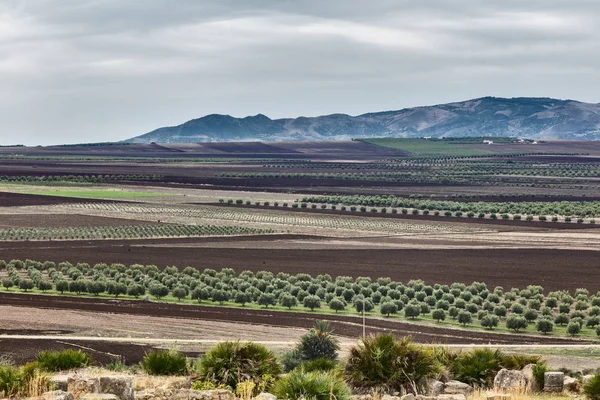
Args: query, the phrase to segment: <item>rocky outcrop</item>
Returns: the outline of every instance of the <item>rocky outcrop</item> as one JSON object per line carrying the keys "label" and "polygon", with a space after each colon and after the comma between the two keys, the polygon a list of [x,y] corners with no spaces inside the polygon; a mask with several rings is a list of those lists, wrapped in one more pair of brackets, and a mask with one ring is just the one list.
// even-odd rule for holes
{"label": "rocky outcrop", "polygon": [[72,393],[66,392],[68,391],[58,390],[54,390],[56,391],[47,392],[42,395],[43,400],[73,400],[75,399]]}
{"label": "rocky outcrop", "polygon": [[565,376],[563,382],[563,388],[571,392],[579,392],[581,388],[580,382],[575,378],[567,376]]}
{"label": "rocky outcrop", "polygon": [[155,389],[151,389],[135,392],[135,400],[236,400],[236,398],[232,392],[225,390],[205,390],[201,391],[190,389],[180,389],[170,390],[159,388]]}
{"label": "rocky outcrop", "polygon": [[522,392],[527,389],[528,382],[523,372],[516,370],[501,369],[496,375],[494,379],[494,388],[499,391],[504,392],[513,392],[517,391]]}
{"label": "rocky outcrop", "polygon": [[432,379],[427,382],[427,388],[429,397],[430,396],[437,396],[443,393],[444,391],[444,383],[438,380],[434,380]]}
{"label": "rocky outcrop", "polygon": [[532,392],[539,392],[541,389],[538,384],[533,373],[533,370],[535,366],[535,364],[527,364],[521,371],[527,381],[527,391]]}

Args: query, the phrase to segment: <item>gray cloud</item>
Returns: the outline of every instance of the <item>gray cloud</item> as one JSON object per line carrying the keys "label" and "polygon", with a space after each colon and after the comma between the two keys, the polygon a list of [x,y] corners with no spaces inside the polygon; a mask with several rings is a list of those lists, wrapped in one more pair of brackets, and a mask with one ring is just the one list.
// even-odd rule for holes
{"label": "gray cloud", "polygon": [[486,95],[507,96],[546,96],[599,102],[600,74],[600,2],[580,0],[432,0],[428,1],[374,0],[176,0],[6,0],[0,4],[0,143],[48,144],[52,143],[118,140],[215,112],[242,116],[260,112],[277,117],[343,112],[352,114],[467,99]]}

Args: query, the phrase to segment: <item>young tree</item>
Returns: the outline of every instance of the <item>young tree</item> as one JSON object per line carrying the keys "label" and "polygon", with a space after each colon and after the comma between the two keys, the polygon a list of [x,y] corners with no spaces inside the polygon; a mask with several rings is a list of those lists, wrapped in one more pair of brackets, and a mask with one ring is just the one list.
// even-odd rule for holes
{"label": "young tree", "polygon": [[241,304],[242,307],[245,307],[245,304],[251,301],[250,295],[245,292],[239,291],[235,294],[234,298],[234,302],[238,304]]}
{"label": "young tree", "polygon": [[528,323],[526,319],[522,316],[513,314],[508,317],[506,321],[506,327],[516,332],[517,332],[521,329],[526,329],[528,325]]}
{"label": "young tree", "polygon": [[483,317],[482,318],[480,322],[482,327],[486,328],[491,330],[492,329],[498,326],[499,322],[499,317],[495,315],[491,314],[488,314]]}
{"label": "young tree", "polygon": [[178,286],[179,287],[175,287],[171,292],[171,295],[176,298],[180,301],[184,298],[187,297],[187,292],[185,289],[185,288]]}
{"label": "young tree", "polygon": [[297,306],[298,302],[298,301],[296,297],[290,294],[283,294],[280,299],[280,303],[281,305],[290,309],[293,307]]}
{"label": "young tree", "polygon": [[319,297],[315,295],[308,295],[310,296],[306,296],[303,300],[303,306],[310,309],[312,312],[316,308],[320,308],[321,306],[321,301]]}
{"label": "young tree", "polygon": [[225,301],[229,300],[229,295],[227,291],[217,289],[213,289],[211,292],[211,298],[213,302],[217,302],[222,305]]}
{"label": "young tree", "polygon": [[268,308],[269,305],[276,305],[276,299],[274,294],[272,293],[262,293],[258,298],[257,303],[258,301],[258,304],[267,308]]}
{"label": "young tree", "polygon": [[443,321],[446,319],[446,315],[444,310],[439,308],[432,311],[432,318],[438,322]]}
{"label": "young tree", "polygon": [[537,321],[536,325],[536,329],[538,332],[542,332],[543,334],[547,334],[547,333],[552,331],[554,326],[553,322],[549,319],[545,318],[542,318]]}
{"label": "young tree", "polygon": [[341,299],[343,298],[333,298],[329,303],[329,308],[333,310],[337,313],[337,312],[345,309],[346,305],[346,303]]}
{"label": "young tree", "polygon": [[163,297],[167,296],[169,294],[169,290],[166,286],[156,282],[155,282],[151,284],[150,285],[148,289],[149,294],[153,296],[157,299],[159,300]]}
{"label": "young tree", "polygon": [[208,300],[211,296],[210,292],[207,287],[197,286],[191,292],[191,298],[197,300],[199,303],[204,300]]}
{"label": "young tree", "polygon": [[26,291],[25,292],[34,288],[35,286],[34,282],[32,280],[26,279],[24,279],[19,282],[19,287],[22,291]]}
{"label": "young tree", "polygon": [[390,301],[391,302],[385,302],[381,304],[380,309],[381,314],[386,316],[389,317],[391,313],[392,314],[396,314],[398,312],[398,308],[396,304]]}
{"label": "young tree", "polygon": [[575,322],[571,321],[567,326],[566,330],[568,334],[569,334],[572,336],[576,336],[581,330],[581,325],[577,322]]}
{"label": "young tree", "polygon": [[69,290],[69,284],[67,280],[62,279],[58,281],[57,281],[55,286],[56,290],[63,294],[64,292]]}
{"label": "young tree", "polygon": [[12,279],[8,278],[4,279],[3,278],[2,283],[3,287],[7,290],[11,290],[9,289],[14,286]]}
{"label": "young tree", "polygon": [[472,315],[470,312],[466,311],[460,311],[458,314],[457,318],[458,322],[465,326],[468,324],[472,323]]}
{"label": "young tree", "polygon": [[421,312],[421,308],[419,305],[413,304],[409,304],[404,308],[405,316],[414,319],[419,316]]}
{"label": "young tree", "polygon": [[558,325],[563,326],[569,323],[570,319],[568,315],[566,314],[561,313],[555,317],[554,323]]}

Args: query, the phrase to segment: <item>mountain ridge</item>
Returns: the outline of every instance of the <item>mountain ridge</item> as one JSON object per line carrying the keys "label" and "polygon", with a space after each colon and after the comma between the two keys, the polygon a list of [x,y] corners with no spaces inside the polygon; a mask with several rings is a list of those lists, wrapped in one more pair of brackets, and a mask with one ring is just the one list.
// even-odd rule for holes
{"label": "mountain ridge", "polygon": [[218,142],[223,141],[295,141],[318,140],[348,140],[354,138],[379,137],[449,137],[472,136],[517,136],[531,138],[558,139],[577,139],[600,140],[600,103],[585,103],[574,100],[563,100],[551,98],[502,98],[489,96],[465,101],[360,114],[355,116],[340,113],[310,117],[272,119],[263,114],[238,118],[223,114],[210,114],[175,126],[163,127],[125,141],[132,143]]}

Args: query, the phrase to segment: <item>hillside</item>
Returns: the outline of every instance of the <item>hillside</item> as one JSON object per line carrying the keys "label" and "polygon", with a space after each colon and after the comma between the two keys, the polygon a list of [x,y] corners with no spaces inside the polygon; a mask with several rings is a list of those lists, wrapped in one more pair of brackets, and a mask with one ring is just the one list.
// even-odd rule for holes
{"label": "hillside", "polygon": [[577,101],[546,98],[505,98],[486,97],[467,101],[431,106],[409,108],[396,111],[377,112],[354,116],[343,114],[333,114],[324,116],[277,119],[273,120],[262,114],[240,118],[227,115],[213,114],[189,121],[179,126],[161,128],[125,141],[135,143],[152,143],[246,141],[252,140],[269,141],[342,140],[370,137],[430,137],[497,136],[518,136],[531,138],[578,139],[592,140],[600,139],[600,104],[583,103]]}

